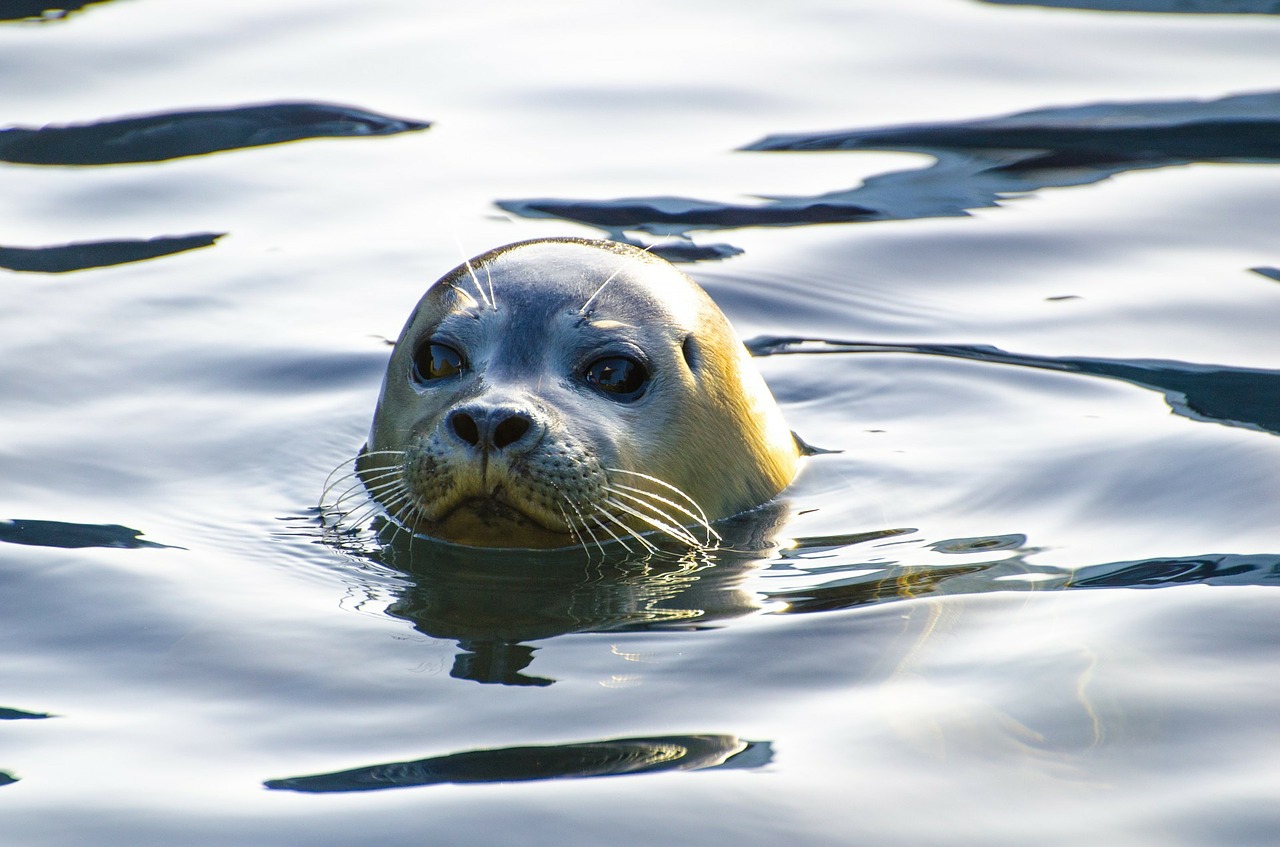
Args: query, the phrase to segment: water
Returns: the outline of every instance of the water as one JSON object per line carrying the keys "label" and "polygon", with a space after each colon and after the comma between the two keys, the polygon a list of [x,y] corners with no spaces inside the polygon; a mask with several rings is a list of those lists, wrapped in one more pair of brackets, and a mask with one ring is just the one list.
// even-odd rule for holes
{"label": "water", "polygon": [[[739,4],[490,4],[480,11],[432,2],[270,4],[115,0],[47,21],[0,23],[0,154],[0,519],[0,814],[7,844],[776,844],[1263,844],[1277,841],[1280,454],[1277,450],[1280,101],[1274,4],[1208,3],[807,2],[748,9]],[[523,238],[563,234],[625,236],[677,256],[730,314],[800,435],[823,449],[775,506],[732,526],[742,554],[601,567],[417,547],[363,558],[320,544],[311,517],[324,476],[363,443],[391,338],[426,285],[466,254]],[[842,150],[777,150],[835,134]]]}

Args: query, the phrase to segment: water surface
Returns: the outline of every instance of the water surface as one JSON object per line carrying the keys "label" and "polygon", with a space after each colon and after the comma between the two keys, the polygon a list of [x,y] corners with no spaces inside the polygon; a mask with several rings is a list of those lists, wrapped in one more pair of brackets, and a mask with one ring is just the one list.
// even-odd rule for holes
{"label": "water surface", "polygon": [[[0,802],[7,844],[643,844],[1265,844],[1280,832],[1277,648],[1280,644],[1280,413],[1277,22],[1268,3],[802,2],[760,9],[719,2],[610,8],[582,1],[464,7],[434,2],[272,4],[121,0],[12,10],[0,29],[0,136],[0,608]],[[324,477],[363,443],[392,338],[426,285],[469,253],[539,235],[607,235],[646,244],[681,262],[730,314],[799,435],[822,449],[778,502],[724,527],[734,549],[641,560],[482,554],[401,538],[351,551],[324,542],[314,515]]]}

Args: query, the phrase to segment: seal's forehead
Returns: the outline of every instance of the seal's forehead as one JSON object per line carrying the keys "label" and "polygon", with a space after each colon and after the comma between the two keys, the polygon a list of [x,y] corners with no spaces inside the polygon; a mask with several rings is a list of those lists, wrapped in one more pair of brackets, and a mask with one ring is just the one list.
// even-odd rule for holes
{"label": "seal's forehead", "polygon": [[566,240],[526,243],[480,257],[472,264],[481,285],[492,283],[494,296],[500,307],[504,299],[530,306],[578,310],[586,306],[603,318],[618,310],[630,311],[638,307],[647,314],[664,316],[682,322],[689,319],[708,302],[704,293],[684,274],[664,260],[634,248],[609,242],[587,242]]}

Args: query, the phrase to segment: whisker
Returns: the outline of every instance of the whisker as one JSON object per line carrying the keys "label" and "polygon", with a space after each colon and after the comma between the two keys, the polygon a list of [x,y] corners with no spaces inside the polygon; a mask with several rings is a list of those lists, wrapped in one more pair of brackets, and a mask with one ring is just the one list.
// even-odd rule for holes
{"label": "whisker", "polygon": [[460,240],[455,233],[455,240],[460,254],[464,255],[464,263],[475,287],[485,305],[494,308],[493,304],[489,301],[485,294],[483,287],[481,286],[471,261],[466,255]]}
{"label": "whisker", "polygon": [[[322,500],[331,488],[345,480],[361,472],[360,468],[355,468],[350,472],[335,480],[334,476],[346,466],[353,465],[361,460],[370,456],[387,455],[404,456],[404,450],[381,450],[363,453],[342,462],[333,469],[325,479],[321,496]],[[380,471],[394,467],[394,465],[384,465],[373,469]]]}
{"label": "whisker", "polygon": [[368,499],[372,502],[385,504],[394,500],[408,496],[408,490],[402,479],[396,478],[372,487],[366,487],[365,491],[369,495]]}
{"label": "whisker", "polygon": [[646,548],[652,553],[658,553],[658,548],[610,512],[604,509],[596,503],[597,511],[621,528],[629,535]]}
{"label": "whisker", "polygon": [[[396,479],[372,489],[364,489],[365,499],[376,503],[389,498],[387,494],[398,494],[403,492],[403,485]],[[343,501],[361,494],[359,487],[353,487],[333,502],[333,509],[341,508]]]}
{"label": "whisker", "polygon": [[[581,523],[581,527],[589,534],[592,540],[600,550],[602,557],[606,555],[604,550],[598,539],[588,525],[585,517],[575,501],[567,495],[551,482],[552,487],[577,515]],[[567,522],[572,527],[572,522],[564,511],[563,506],[559,507]],[[581,542],[583,546],[584,550],[587,550],[585,542]]]}
{"label": "whisker", "polygon": [[[600,552],[603,560],[607,555],[600,541],[588,524],[584,521],[581,525],[582,530],[585,531]],[[583,546],[584,550],[589,551],[584,542]]]}
{"label": "whisker", "polygon": [[367,478],[362,478],[360,481],[367,489],[372,490],[376,488],[382,488],[390,482],[404,482],[404,477],[403,468],[397,467],[389,468]]}
{"label": "whisker", "polygon": [[322,500],[322,505],[333,510],[341,510],[343,503],[354,498],[371,499],[381,499],[386,492],[395,491],[403,487],[403,480],[397,476],[388,479],[376,485],[369,485],[362,481],[358,481],[349,487],[339,496],[329,502]]}
{"label": "whisker", "polygon": [[570,501],[570,504],[578,514],[581,521],[582,528],[590,537],[592,541],[600,551],[602,558],[607,555],[600,541],[582,515],[576,504]]}
{"label": "whisker", "polygon": [[661,486],[673,492],[690,505],[696,512],[701,524],[710,530],[710,523],[705,512],[695,500],[675,485],[653,476],[636,471],[620,468],[605,468],[608,473],[623,473],[642,478]]}
{"label": "whisker", "polygon": [[[609,275],[608,279],[603,281],[591,296],[587,298],[577,312],[580,315],[586,315],[586,307],[590,306],[592,301],[603,291],[605,286],[612,282],[616,276],[626,269],[627,263],[624,259],[616,271]],[[662,242],[661,241],[650,244],[639,252],[643,253],[647,253],[652,249]],[[662,241],[666,241],[665,237]]]}
{"label": "whisker", "polygon": [[321,493],[320,500],[323,503],[330,491],[346,481],[358,476],[358,471],[352,471],[330,482],[332,478],[332,474],[326,479],[326,483]]}
{"label": "whisker", "polygon": [[352,484],[335,497],[331,496],[321,501],[322,507],[340,511],[344,508],[344,504],[353,500],[378,499],[387,491],[394,490],[397,485],[401,484],[399,479],[390,479],[378,485],[370,486],[358,480]]}
{"label": "whisker", "polygon": [[405,485],[402,475],[396,474],[384,478],[372,484],[364,483],[364,488],[367,493],[375,497],[380,496],[383,492]]}
{"label": "whisker", "polygon": [[572,536],[576,542],[589,557],[590,551],[578,529],[576,522],[570,517],[561,504],[556,504]]}
{"label": "whisker", "polygon": [[416,506],[412,498],[412,494],[406,486],[398,485],[393,488],[388,496],[381,499],[388,512],[398,521],[402,520],[402,514],[407,506]]}
{"label": "whisker", "polygon": [[357,507],[361,504],[370,500],[370,498],[360,485],[357,484],[348,489],[339,497],[331,502],[324,505],[331,510],[337,512],[352,511],[349,509],[344,509],[344,502],[352,500],[358,500]]}
{"label": "whisker", "polygon": [[633,516],[669,536],[677,539],[693,546],[699,546],[698,540],[684,528],[656,519],[610,497],[605,502],[614,507]]}
{"label": "whisker", "polygon": [[[320,495],[318,507],[323,532],[341,547],[366,543],[358,540],[361,533],[373,531],[373,520],[380,512],[390,518],[393,525],[400,521],[396,513],[403,510],[404,502],[409,495],[405,485],[401,463],[405,455],[403,450],[365,450],[340,463],[327,475]],[[377,459],[391,457],[391,464],[373,464]]]}
{"label": "whisker", "polygon": [[625,263],[623,263],[604,281],[578,310],[578,314],[586,315],[589,306],[610,282],[612,282],[625,267]]}
{"label": "whisker", "polygon": [[[376,501],[372,501],[363,504],[357,509],[343,515],[342,518],[350,527],[353,531],[359,529],[376,514],[380,511],[381,507]],[[342,526],[341,521],[337,526]]]}
{"label": "whisker", "polygon": [[[610,492],[638,502],[645,502],[633,495],[641,495],[658,501],[669,507],[678,511],[694,521],[708,533],[708,545],[713,540],[718,541],[722,538],[702,517],[677,503],[656,493],[615,482],[612,482],[604,488]],[[661,510],[651,504],[646,504],[656,512]],[[663,517],[672,518],[667,514],[663,514]],[[623,492],[632,492],[632,496]]]}
{"label": "whisker", "polygon": [[620,538],[617,534],[601,521],[594,515],[594,514],[590,516],[591,520],[614,540],[630,552],[634,553],[633,548]]}
{"label": "whisker", "polygon": [[[420,521],[424,523],[429,523],[429,518],[422,505],[406,486],[402,496],[401,502],[408,501],[409,510],[408,517],[415,523]],[[409,524],[408,519],[404,523]],[[413,531],[406,526],[409,531]]]}
{"label": "whisker", "polygon": [[326,477],[323,484],[323,490],[327,491],[331,481],[335,475],[345,467],[351,465],[358,461],[359,456],[355,456],[344,461],[338,464]]}

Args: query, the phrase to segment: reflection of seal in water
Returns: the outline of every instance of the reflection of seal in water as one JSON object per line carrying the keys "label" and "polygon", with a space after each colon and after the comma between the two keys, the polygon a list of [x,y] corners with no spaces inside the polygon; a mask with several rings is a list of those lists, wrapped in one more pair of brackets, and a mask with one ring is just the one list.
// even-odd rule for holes
{"label": "reflection of seal in water", "polygon": [[697,545],[691,526],[711,540],[709,522],[752,508],[776,495],[795,474],[799,449],[771,395],[724,316],[701,288],[668,263],[633,247],[604,241],[557,239],[524,242],[493,250],[453,270],[428,290],[407,322],[390,360],[367,446],[356,464],[365,487],[399,523],[415,532],[456,543],[492,547],[551,547],[631,540],[650,546],[640,533],[656,530]]}

